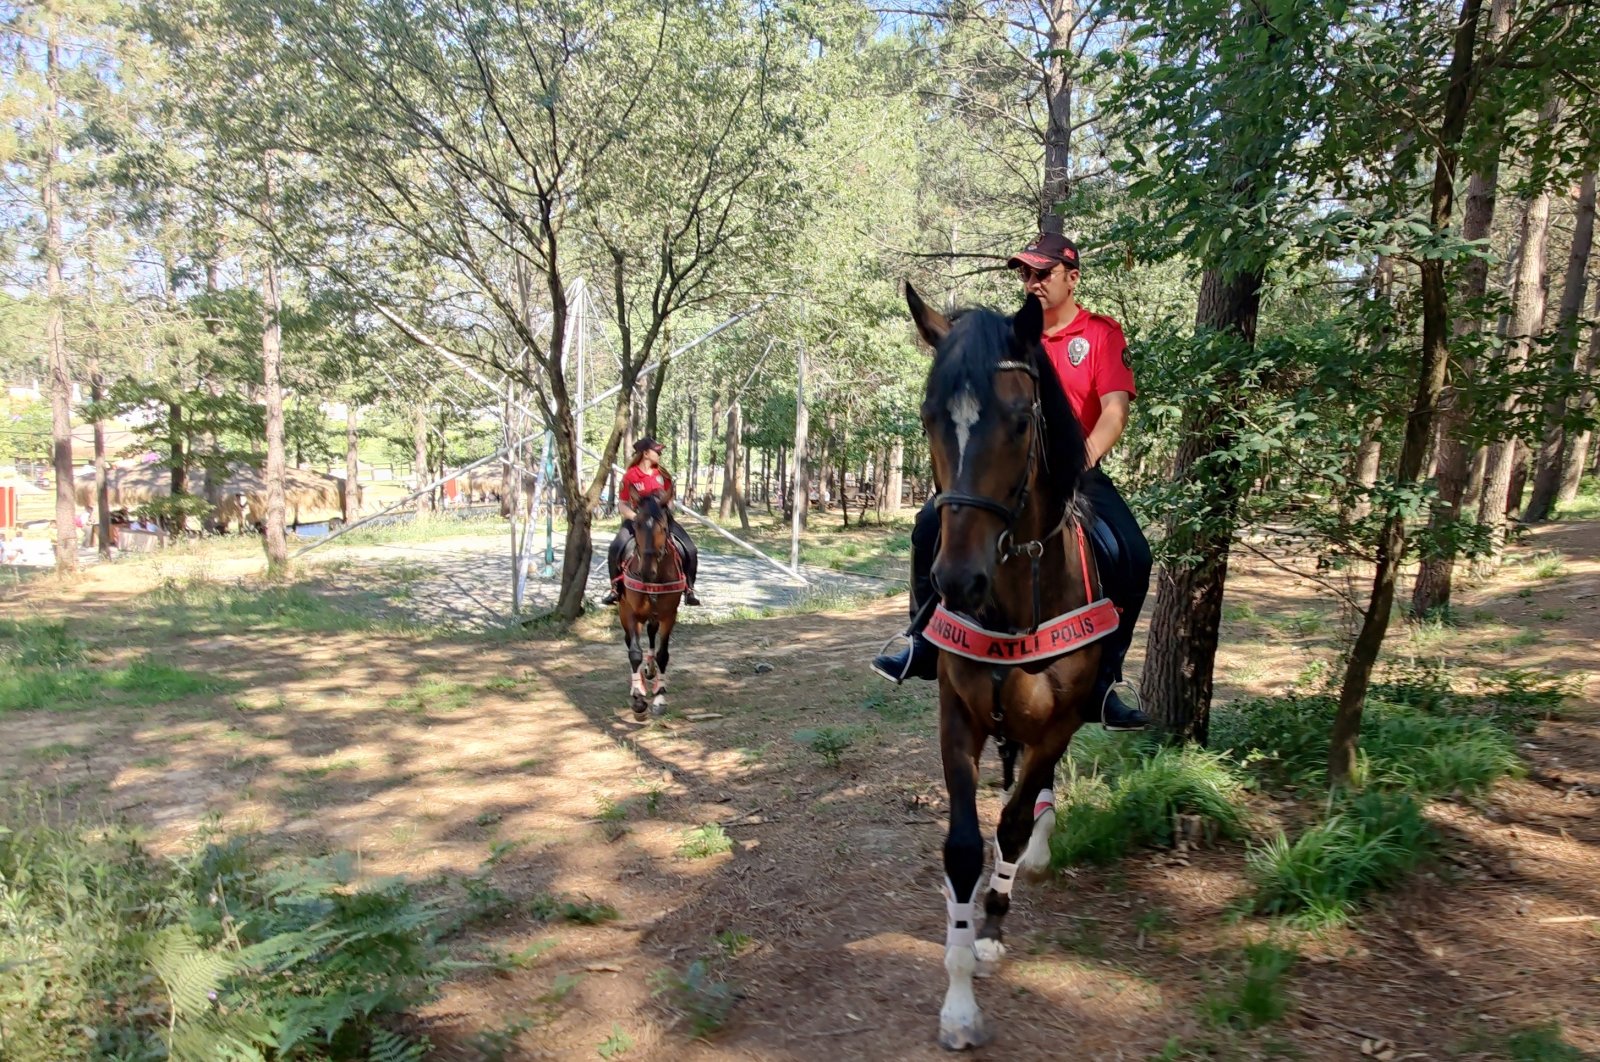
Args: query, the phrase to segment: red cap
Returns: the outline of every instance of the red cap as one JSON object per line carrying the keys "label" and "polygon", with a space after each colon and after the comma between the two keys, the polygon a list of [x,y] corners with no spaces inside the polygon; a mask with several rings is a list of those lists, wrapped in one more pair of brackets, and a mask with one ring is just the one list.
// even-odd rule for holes
{"label": "red cap", "polygon": [[1058,264],[1064,264],[1070,269],[1079,269],[1078,251],[1074,242],[1062,235],[1053,233],[1044,233],[1032,240],[1024,249],[1007,260],[1007,266],[1013,268],[1022,263],[1036,269],[1048,269]]}

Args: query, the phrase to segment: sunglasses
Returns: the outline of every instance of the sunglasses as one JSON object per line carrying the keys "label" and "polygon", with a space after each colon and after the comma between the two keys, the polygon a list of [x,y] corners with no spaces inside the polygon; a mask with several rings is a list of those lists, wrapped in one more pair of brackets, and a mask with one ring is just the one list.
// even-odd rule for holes
{"label": "sunglasses", "polygon": [[1020,278],[1024,283],[1035,281],[1047,281],[1056,269],[1055,265],[1042,269],[1038,269],[1025,265],[1019,265],[1017,271]]}

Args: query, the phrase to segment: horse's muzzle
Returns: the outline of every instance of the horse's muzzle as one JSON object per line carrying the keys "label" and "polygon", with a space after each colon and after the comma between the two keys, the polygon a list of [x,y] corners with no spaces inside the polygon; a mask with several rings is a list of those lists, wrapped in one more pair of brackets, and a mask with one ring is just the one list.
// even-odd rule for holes
{"label": "horse's muzzle", "polygon": [[947,607],[975,616],[989,600],[993,586],[992,562],[986,563],[965,558],[947,558],[942,555],[933,566],[933,579]]}

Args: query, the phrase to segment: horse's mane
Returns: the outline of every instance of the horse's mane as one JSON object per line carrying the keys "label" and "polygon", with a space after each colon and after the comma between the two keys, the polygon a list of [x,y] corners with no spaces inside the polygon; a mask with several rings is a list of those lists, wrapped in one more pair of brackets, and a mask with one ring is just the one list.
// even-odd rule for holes
{"label": "horse's mane", "polygon": [[665,520],[666,513],[661,501],[661,496],[655,492],[641,496],[637,508],[641,523],[652,524]]}
{"label": "horse's mane", "polygon": [[1041,481],[1062,492],[1062,496],[1083,504],[1075,489],[1086,464],[1086,446],[1078,421],[1057,374],[1041,342],[1029,350],[1021,349],[1014,337],[1011,317],[986,307],[968,307],[949,314],[950,332],[941,345],[931,368],[927,386],[927,398],[942,409],[949,398],[969,386],[983,409],[994,408],[999,363],[1010,359],[1032,363],[1038,374],[1040,402],[1044,420],[1043,467]]}

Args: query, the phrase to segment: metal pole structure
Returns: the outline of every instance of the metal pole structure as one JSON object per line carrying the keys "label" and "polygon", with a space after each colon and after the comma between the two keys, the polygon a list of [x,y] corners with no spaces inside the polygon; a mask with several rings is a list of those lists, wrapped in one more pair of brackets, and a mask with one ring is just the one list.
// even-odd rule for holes
{"label": "metal pole structure", "polygon": [[546,544],[543,568],[540,573],[542,578],[553,578],[557,573],[554,563],[553,528],[554,497],[555,491],[553,476],[553,432],[546,432],[544,475],[546,498]]}
{"label": "metal pole structure", "polygon": [[805,403],[804,390],[806,366],[805,343],[801,340],[797,348],[796,430],[795,434],[790,565],[792,569],[799,570],[800,538],[803,512],[808,503],[809,489],[806,473],[806,453],[808,429],[808,411]]}
{"label": "metal pole structure", "polygon": [[[585,441],[584,416],[585,365],[587,352],[586,340],[589,324],[590,299],[586,281],[581,277],[574,282],[574,287],[578,289],[576,302],[578,312],[574,335],[575,341],[577,410],[575,414],[576,437],[581,442]],[[584,481],[581,454],[578,461],[578,481]]]}
{"label": "metal pole structure", "polygon": [[[667,353],[659,359],[644,366],[637,375],[640,379],[652,373],[675,358],[701,344],[765,306],[769,299],[752,304],[744,310],[738,312],[696,339]],[[593,408],[608,399],[618,394],[623,388],[618,384],[594,396],[581,407],[585,409]]]}
{"label": "metal pole structure", "polygon": [[755,376],[775,346],[776,340],[770,339],[761,357],[748,375],[744,382],[733,395],[733,401],[737,402],[752,382]]}

